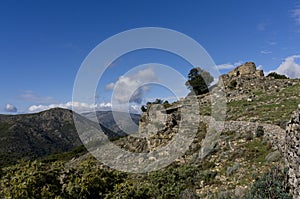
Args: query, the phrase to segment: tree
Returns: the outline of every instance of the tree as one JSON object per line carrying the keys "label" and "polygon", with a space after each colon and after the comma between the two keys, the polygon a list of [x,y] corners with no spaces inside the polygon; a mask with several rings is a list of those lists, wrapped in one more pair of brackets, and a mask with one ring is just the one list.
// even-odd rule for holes
{"label": "tree", "polygon": [[214,79],[209,72],[206,71],[198,67],[191,69],[188,75],[188,80],[185,84],[189,90],[194,91],[196,95],[198,95],[203,94],[208,92],[208,86],[212,83]]}
{"label": "tree", "polygon": [[147,112],[147,110],[151,105],[156,104],[160,104],[164,106],[166,108],[170,106],[171,106],[167,100],[164,101],[164,100],[157,98],[155,101],[151,102],[147,102],[146,105],[142,105],[141,107],[141,111],[143,112]]}
{"label": "tree", "polygon": [[274,79],[288,79],[288,77],[284,75],[279,74],[275,72],[272,72],[268,74],[267,77],[274,77]]}
{"label": "tree", "polygon": [[164,101],[162,99],[158,99],[158,98],[153,102],[151,103],[154,104],[163,104]]}
{"label": "tree", "polygon": [[141,110],[142,112],[146,112],[147,110],[147,106],[143,105],[142,107],[141,105]]}

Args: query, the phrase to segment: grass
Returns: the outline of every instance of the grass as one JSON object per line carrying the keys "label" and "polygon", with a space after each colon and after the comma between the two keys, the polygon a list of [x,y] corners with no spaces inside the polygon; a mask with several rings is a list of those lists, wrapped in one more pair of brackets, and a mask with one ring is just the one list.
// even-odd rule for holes
{"label": "grass", "polygon": [[255,138],[254,140],[250,141],[245,144],[245,148],[246,150],[244,155],[245,155],[248,160],[252,160],[255,163],[266,163],[266,159],[265,158],[272,150],[271,145],[267,144],[264,143],[262,139],[263,138]]}
{"label": "grass", "polygon": [[300,85],[298,80],[293,80],[297,82],[295,85],[285,88],[278,92],[272,93],[267,93],[260,90],[254,90],[252,93],[256,96],[252,102],[248,102],[244,99],[245,100],[235,101],[229,102],[227,105],[230,110],[227,115],[227,120],[248,120],[252,118],[255,118],[260,121],[274,124],[278,124],[283,121],[289,121],[291,114],[296,108],[299,103],[300,105],[300,94],[299,96]]}
{"label": "grass", "polygon": [[[221,148],[218,149],[217,153],[212,156],[217,157],[209,160],[213,161],[215,166],[210,166],[209,164],[210,169],[217,171],[217,175],[216,179],[220,179],[220,180],[211,185],[213,186],[206,189],[206,191],[210,192],[210,190],[217,190],[217,192],[213,192],[215,197],[224,190],[233,191],[232,193],[234,193],[235,188],[239,186],[242,187],[247,187],[249,188],[252,184],[254,179],[261,176],[270,166],[276,163],[271,163],[267,162],[265,158],[269,153],[273,151],[270,145],[265,143],[264,139],[262,137],[258,138],[254,138],[251,140],[245,140],[244,135],[238,135],[233,132],[222,132],[220,135],[231,141],[232,150],[226,144],[222,144]],[[234,167],[232,166],[237,165],[238,163],[239,167],[228,176],[228,170]]]}

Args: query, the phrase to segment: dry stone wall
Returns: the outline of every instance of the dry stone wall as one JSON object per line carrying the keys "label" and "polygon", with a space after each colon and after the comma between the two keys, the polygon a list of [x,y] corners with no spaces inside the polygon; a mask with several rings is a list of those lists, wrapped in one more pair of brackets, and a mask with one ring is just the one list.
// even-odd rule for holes
{"label": "dry stone wall", "polygon": [[300,142],[300,124],[299,126],[300,120],[300,105],[298,105],[298,109],[294,114],[292,117],[291,121],[287,124],[286,134],[284,142],[284,154],[285,162],[288,167],[289,183],[292,189],[294,199],[299,199],[300,197],[300,146],[299,148]]}

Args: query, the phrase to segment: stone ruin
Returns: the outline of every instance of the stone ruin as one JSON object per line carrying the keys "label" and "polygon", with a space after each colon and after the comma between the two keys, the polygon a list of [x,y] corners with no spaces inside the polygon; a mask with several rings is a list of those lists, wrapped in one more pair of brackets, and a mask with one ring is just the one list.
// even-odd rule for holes
{"label": "stone ruin", "polygon": [[227,74],[224,74],[219,77],[219,81],[216,87],[223,89],[226,93],[227,100],[230,102],[233,101],[237,101],[245,99],[246,100],[255,98],[255,94],[253,91],[259,90],[270,94],[274,93],[275,94],[281,90],[286,88],[295,84],[295,81],[292,79],[276,79],[272,77],[265,77],[262,70],[258,70],[253,62],[246,62],[246,63],[234,69]]}
{"label": "stone ruin", "polygon": [[264,76],[263,70],[257,70],[254,62],[246,62],[246,63],[240,66],[239,66],[233,70],[228,73],[228,76],[231,77],[247,76],[251,76],[262,77]]}
{"label": "stone ruin", "polygon": [[263,70],[257,70],[256,66],[254,62],[247,62],[237,67],[231,71],[226,74],[221,75],[219,78],[219,83],[222,82],[223,82],[225,86],[228,86],[233,80],[236,81],[244,83],[249,82],[251,82],[248,80],[265,80]]}

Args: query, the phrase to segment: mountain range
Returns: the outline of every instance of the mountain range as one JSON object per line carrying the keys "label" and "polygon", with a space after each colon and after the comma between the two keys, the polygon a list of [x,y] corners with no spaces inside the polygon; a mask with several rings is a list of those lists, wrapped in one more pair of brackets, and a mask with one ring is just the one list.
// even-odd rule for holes
{"label": "mountain range", "polygon": [[[25,159],[23,160],[40,158],[52,154],[64,152],[72,150],[81,145],[82,145],[82,141],[81,141],[74,124],[74,117],[80,124],[89,125],[99,129],[98,123],[106,135],[110,138],[114,138],[126,135],[118,126],[114,120],[113,115],[111,111],[102,111],[96,112],[97,118],[98,119],[90,117],[94,114],[89,113],[85,113],[82,115],[75,113],[71,110],[59,108],[55,108],[38,113],[14,115],[0,115],[0,138],[1,142],[0,149],[0,166],[4,166],[16,163],[17,160]],[[133,120],[137,125],[139,120],[139,115],[135,114],[131,114]],[[119,112],[114,113],[122,116],[126,113]]]}

